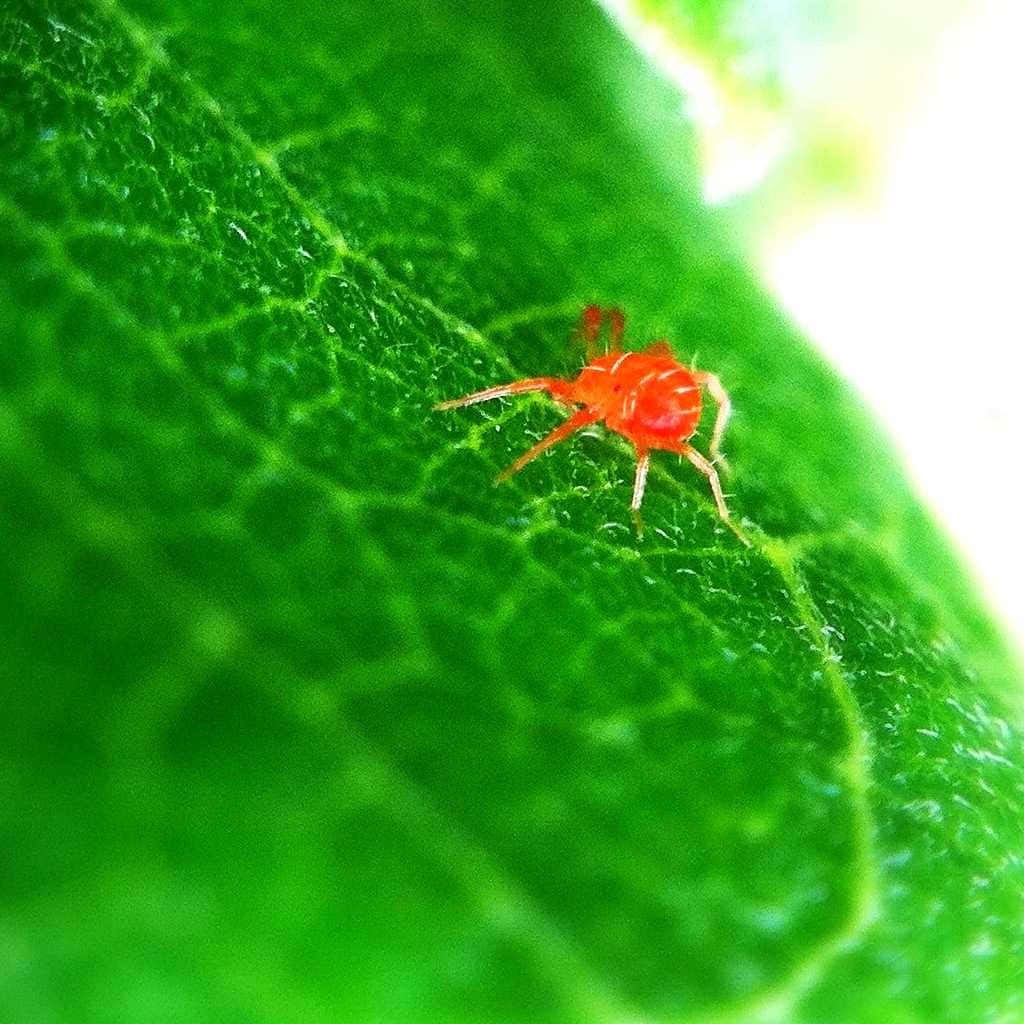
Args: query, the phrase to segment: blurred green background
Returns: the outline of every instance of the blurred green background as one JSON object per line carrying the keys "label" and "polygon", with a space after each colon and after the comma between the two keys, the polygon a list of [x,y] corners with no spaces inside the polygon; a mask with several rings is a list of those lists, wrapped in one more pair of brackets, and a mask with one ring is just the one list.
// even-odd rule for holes
{"label": "blurred green background", "polygon": [[[1013,1021],[1023,1013],[1020,676],[957,564],[908,489],[883,435],[765,295],[721,216],[705,206],[695,131],[679,115],[679,98],[595,5],[157,3],[9,3],[0,14],[0,602],[4,704],[0,744],[0,1019],[16,1021]],[[727,437],[733,510],[754,542],[749,550],[720,525],[701,480],[671,457],[651,471],[643,542],[629,528],[630,452],[601,430],[588,431],[498,489],[493,474],[557,422],[542,398],[432,415],[433,401],[513,377],[573,370],[570,330],[586,301],[621,304],[633,346],[662,335],[723,377],[738,407]]]}

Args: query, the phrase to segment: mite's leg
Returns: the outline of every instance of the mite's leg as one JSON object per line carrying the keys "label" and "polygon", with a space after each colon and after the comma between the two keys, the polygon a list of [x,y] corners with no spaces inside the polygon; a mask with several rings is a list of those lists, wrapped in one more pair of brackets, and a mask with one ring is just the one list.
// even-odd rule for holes
{"label": "mite's leg", "polygon": [[592,361],[598,355],[596,343],[600,332],[602,314],[600,308],[593,304],[587,306],[581,314],[578,331],[585,344],[585,349],[588,362]]}
{"label": "mite's leg", "polygon": [[729,515],[717,472],[711,462],[689,445],[684,445],[681,450],[683,455],[708,479],[721,519],[728,521]]}
{"label": "mite's leg", "polygon": [[620,352],[622,349],[622,339],[624,331],[625,319],[623,314],[617,307],[606,311],[610,325],[611,352]]}
{"label": "mite's leg", "polygon": [[751,546],[751,542],[732,522],[725,502],[717,472],[713,464],[689,445],[684,444],[678,449],[708,480],[721,518],[747,547]]}
{"label": "mite's leg", "polygon": [[722,435],[731,412],[731,401],[717,376],[713,373],[701,371],[694,371],[693,375],[698,384],[704,385],[717,405],[718,409],[711,440],[709,452],[712,462],[725,461],[719,451]]}
{"label": "mite's leg", "polygon": [[650,462],[650,455],[648,450],[637,447],[637,462],[635,475],[633,495],[631,505],[631,512],[638,537],[642,539],[644,531],[644,525],[640,511],[640,507],[643,499]]}
{"label": "mite's leg", "polygon": [[478,403],[506,396],[539,391],[548,391],[556,398],[565,399],[568,394],[566,383],[555,378],[531,378],[492,387],[458,398],[441,402],[433,406],[433,410],[446,410]]}
{"label": "mite's leg", "polygon": [[585,341],[587,360],[591,361],[599,355],[597,344],[603,319],[606,315],[609,322],[610,343],[609,352],[621,352],[625,321],[623,313],[617,308],[602,310],[598,305],[587,305],[582,314],[578,330],[579,336]]}
{"label": "mite's leg", "polygon": [[502,482],[523,468],[526,464],[552,446],[563,440],[575,431],[596,421],[600,415],[586,409],[581,409],[555,429],[521,456],[511,465],[501,472],[496,479],[496,483]]}

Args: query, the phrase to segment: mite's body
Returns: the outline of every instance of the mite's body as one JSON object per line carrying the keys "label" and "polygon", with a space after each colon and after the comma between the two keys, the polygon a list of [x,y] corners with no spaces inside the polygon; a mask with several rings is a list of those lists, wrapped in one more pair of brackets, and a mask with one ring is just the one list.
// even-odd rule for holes
{"label": "mite's body", "polygon": [[[581,317],[580,332],[587,345],[589,362],[575,379],[532,378],[494,387],[436,405],[435,409],[448,409],[524,392],[545,391],[564,405],[582,407],[498,476],[498,481],[506,479],[548,448],[583,426],[599,421],[634,443],[638,457],[631,509],[639,532],[643,529],[639,515],[652,449],[666,450],[685,456],[709,481],[721,518],[730,519],[714,463],[719,460],[720,439],[730,412],[729,398],[715,374],[690,369],[677,361],[667,343],[659,340],[640,352],[619,351],[624,324],[622,314],[616,310],[606,312],[611,324],[612,351],[596,357],[595,347],[603,315],[597,306],[588,306]],[[719,406],[710,444],[710,461],[688,444],[700,421],[702,385]]]}
{"label": "mite's body", "polygon": [[694,373],[657,348],[653,351],[614,353],[599,357],[586,366],[572,383],[570,400],[593,409],[608,427],[626,437],[639,447],[679,451],[679,442],[692,436],[699,422],[701,411],[700,387]]}

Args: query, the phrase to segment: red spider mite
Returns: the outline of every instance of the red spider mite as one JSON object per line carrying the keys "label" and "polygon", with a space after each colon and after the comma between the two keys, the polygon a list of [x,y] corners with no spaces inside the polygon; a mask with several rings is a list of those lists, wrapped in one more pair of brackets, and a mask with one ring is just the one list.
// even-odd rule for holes
{"label": "red spider mite", "polygon": [[[732,527],[715,463],[723,460],[718,448],[731,408],[730,399],[715,373],[694,370],[678,362],[666,340],[655,341],[641,352],[621,351],[625,319],[619,309],[601,310],[597,305],[586,306],[580,318],[579,333],[586,343],[588,363],[574,380],[543,377],[525,379],[492,387],[435,405],[435,410],[447,410],[520,393],[547,391],[557,402],[570,407],[583,406],[501,473],[495,482],[504,481],[540,454],[579,429],[602,419],[607,427],[625,437],[636,447],[637,461],[631,509],[638,534],[642,536],[643,526],[639,511],[643,497],[652,449],[666,450],[686,457],[708,480],[720,517]],[[695,432],[701,417],[701,386],[706,388],[717,406],[708,459],[687,443]],[[597,356],[597,341],[604,316],[610,321],[611,351]]]}

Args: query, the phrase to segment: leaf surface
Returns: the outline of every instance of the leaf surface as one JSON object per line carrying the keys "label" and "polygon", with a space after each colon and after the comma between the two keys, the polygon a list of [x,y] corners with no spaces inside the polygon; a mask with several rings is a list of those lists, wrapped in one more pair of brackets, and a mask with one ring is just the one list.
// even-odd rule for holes
{"label": "leaf surface", "polygon": [[[1023,1012],[1020,680],[985,616],[859,405],[771,306],[697,197],[690,139],[676,118],[677,102],[593,7],[569,2],[521,12],[480,5],[132,3],[12,4],[0,16],[0,554],[7,710],[0,728],[3,944],[11,952],[0,1007],[10,1019],[277,1021],[1007,1021]],[[539,396],[439,414],[432,403],[507,379],[573,370],[569,334],[580,307],[592,301],[623,306],[633,347],[663,336],[722,376],[738,410],[727,434],[732,506],[754,544],[748,550],[719,522],[700,478],[674,458],[655,459],[645,504],[648,535],[639,543],[629,527],[630,451],[594,428],[495,489],[493,475],[557,422],[558,411]]]}

